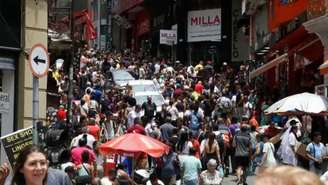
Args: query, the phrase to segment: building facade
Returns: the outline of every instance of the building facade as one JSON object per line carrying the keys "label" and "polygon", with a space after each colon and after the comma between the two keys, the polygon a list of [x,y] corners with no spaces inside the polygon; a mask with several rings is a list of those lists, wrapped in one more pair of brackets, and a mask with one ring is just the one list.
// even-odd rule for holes
{"label": "building facade", "polygon": [[[11,133],[15,130],[22,128],[27,127],[32,125],[32,73],[28,65],[28,57],[30,50],[35,44],[40,43],[47,47],[47,18],[48,10],[47,1],[40,0],[28,1],[13,0],[11,1],[0,1],[0,11],[2,18],[1,24],[0,39],[0,82],[1,86],[0,91],[0,97],[1,104],[0,108],[1,132],[1,136]],[[47,78],[46,77],[39,79],[39,89],[39,120],[45,120],[46,116],[46,96]],[[3,147],[1,150],[1,163],[5,160]]]}
{"label": "building facade", "polygon": [[321,16],[325,14],[326,8],[326,4],[325,0],[317,0],[313,1],[309,0],[290,1],[270,0],[264,1],[242,0],[242,16],[248,21],[243,21],[243,27],[247,28],[249,36],[249,42],[251,55],[249,63],[251,67],[250,80],[263,87],[257,89],[265,89],[267,94],[271,94],[277,98],[305,91],[314,92],[316,86],[323,83],[323,78],[319,74],[319,66],[324,62],[324,43],[317,31],[311,30],[311,25]]}
{"label": "building facade", "polygon": [[[218,66],[225,62],[231,62],[231,37],[232,33],[231,20],[231,7],[232,5],[230,1],[212,0],[189,0],[191,1],[175,0],[152,1],[150,0],[114,0],[112,6],[112,13],[113,17],[112,28],[113,48],[117,50],[128,48],[143,55],[150,54],[159,58],[168,58],[174,61],[178,60],[185,64],[196,64],[201,60],[205,61],[214,60],[214,64]],[[160,30],[175,30],[177,33],[176,43],[169,45],[160,44]],[[207,31],[201,30],[207,27]]]}

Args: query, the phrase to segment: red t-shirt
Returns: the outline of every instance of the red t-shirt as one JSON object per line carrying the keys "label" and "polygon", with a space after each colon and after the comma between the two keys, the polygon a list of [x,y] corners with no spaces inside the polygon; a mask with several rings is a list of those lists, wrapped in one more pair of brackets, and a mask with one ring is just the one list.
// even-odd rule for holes
{"label": "red t-shirt", "polygon": [[194,149],[196,150],[195,157],[199,159],[200,159],[200,144],[198,140],[194,139],[192,139],[192,142],[191,140]]}
{"label": "red t-shirt", "polygon": [[96,156],[94,152],[92,151],[94,150],[89,149],[86,147],[75,147],[77,148],[73,148],[71,151],[72,162],[76,165],[78,165],[82,164],[82,154],[85,150],[86,151],[89,153],[89,163],[91,164],[96,161]]}
{"label": "red t-shirt", "polygon": [[202,94],[204,87],[201,83],[197,83],[195,86],[195,91],[200,94]]}
{"label": "red t-shirt", "polygon": [[134,133],[132,132],[137,133],[141,134],[146,135],[146,133],[144,127],[139,124],[134,124],[134,125],[128,128],[127,133]]}
{"label": "red t-shirt", "polygon": [[57,114],[57,118],[60,120],[65,120],[66,118],[66,112],[63,108],[59,108],[61,109],[58,109]]}
{"label": "red t-shirt", "polygon": [[269,126],[265,131],[265,135],[266,135],[270,138],[274,137],[275,136],[281,132],[281,130],[275,127],[271,127]]}
{"label": "red t-shirt", "polygon": [[254,126],[257,130],[259,126],[257,119],[256,121],[256,119],[254,115],[249,121],[250,126]]}
{"label": "red t-shirt", "polygon": [[97,125],[89,125],[87,126],[88,130],[88,133],[93,136],[95,136],[93,137],[97,140],[95,141],[99,141],[100,137],[100,127]]}

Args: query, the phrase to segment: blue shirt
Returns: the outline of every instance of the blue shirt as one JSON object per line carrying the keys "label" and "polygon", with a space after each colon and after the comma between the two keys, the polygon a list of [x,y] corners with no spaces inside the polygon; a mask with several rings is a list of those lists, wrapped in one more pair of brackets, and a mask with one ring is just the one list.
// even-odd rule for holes
{"label": "blue shirt", "polygon": [[183,172],[182,177],[183,177],[183,181],[192,181],[198,179],[199,172],[200,172],[202,167],[201,163],[199,159],[193,156],[183,156],[181,166]]}
{"label": "blue shirt", "polygon": [[[322,152],[324,149],[324,145],[321,143],[317,144],[312,142],[311,143],[307,145],[306,151],[313,157],[316,159],[321,160],[322,158]],[[309,160],[309,166],[314,165],[314,161],[313,160]]]}

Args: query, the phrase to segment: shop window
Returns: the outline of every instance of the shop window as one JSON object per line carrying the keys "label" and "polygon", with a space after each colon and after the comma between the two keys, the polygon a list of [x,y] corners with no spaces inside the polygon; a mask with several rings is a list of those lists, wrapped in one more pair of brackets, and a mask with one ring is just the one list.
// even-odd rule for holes
{"label": "shop window", "polygon": [[6,0],[8,1],[1,0],[0,3],[0,46],[12,47],[16,48],[20,48],[20,40],[21,20],[21,6],[20,0]]}

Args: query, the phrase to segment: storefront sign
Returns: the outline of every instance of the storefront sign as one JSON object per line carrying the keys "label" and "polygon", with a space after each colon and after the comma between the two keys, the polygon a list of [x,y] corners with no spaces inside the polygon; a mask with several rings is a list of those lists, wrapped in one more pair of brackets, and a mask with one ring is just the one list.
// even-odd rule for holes
{"label": "storefront sign", "polygon": [[175,30],[160,30],[160,44],[169,45],[177,44],[177,31]]}
{"label": "storefront sign", "polygon": [[188,42],[210,41],[220,41],[221,39],[221,9],[207,9],[209,10],[189,11],[188,14]]}
{"label": "storefront sign", "polygon": [[4,148],[11,166],[14,166],[19,155],[21,151],[22,151],[28,146],[32,145],[32,127],[28,127],[30,128],[23,129],[10,134],[2,137],[1,138],[2,145]]}
{"label": "storefront sign", "polygon": [[0,92],[0,113],[8,113],[9,109],[10,109],[9,104],[9,94],[7,93]]}

